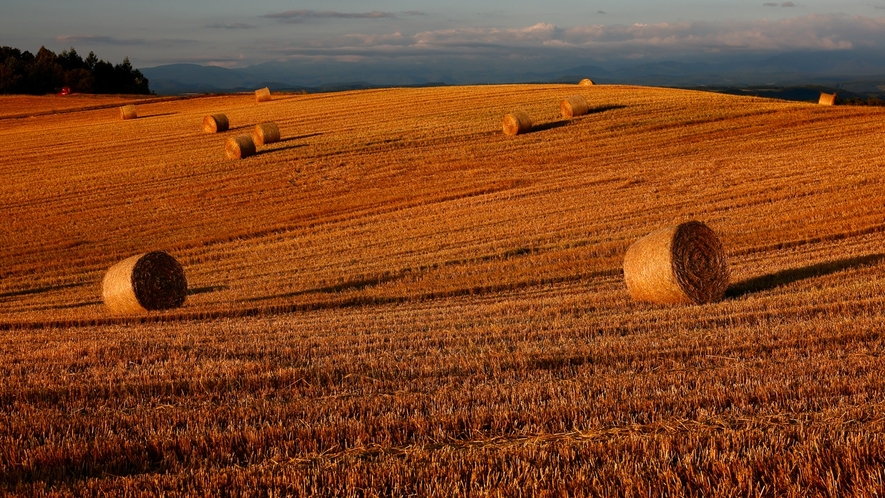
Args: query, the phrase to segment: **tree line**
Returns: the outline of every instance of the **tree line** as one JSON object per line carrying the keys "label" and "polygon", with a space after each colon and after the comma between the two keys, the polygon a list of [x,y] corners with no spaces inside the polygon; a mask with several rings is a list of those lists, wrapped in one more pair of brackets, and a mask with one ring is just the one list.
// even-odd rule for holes
{"label": "tree line", "polygon": [[36,55],[12,47],[2,46],[0,50],[0,94],[28,94],[39,95],[62,92],[66,88],[68,92],[110,94],[150,94],[148,80],[138,69],[134,69],[127,56],[120,64],[115,65],[100,59],[91,51],[84,60],[72,46],[58,55],[42,46]]}

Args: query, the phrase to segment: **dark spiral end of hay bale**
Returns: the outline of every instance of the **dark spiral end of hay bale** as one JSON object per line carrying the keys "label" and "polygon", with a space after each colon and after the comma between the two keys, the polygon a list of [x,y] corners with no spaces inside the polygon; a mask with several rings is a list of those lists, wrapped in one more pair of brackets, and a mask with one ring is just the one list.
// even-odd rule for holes
{"label": "dark spiral end of hay bale", "polygon": [[137,113],[135,105],[125,105],[120,108],[121,115],[121,119],[125,120],[132,119],[137,119]]}
{"label": "dark spiral end of hay bale", "polygon": [[579,83],[579,86],[593,86],[596,84],[590,79],[584,78],[586,79],[582,79]]}
{"label": "dark spiral end of hay bale", "polygon": [[589,113],[589,105],[586,99],[580,95],[575,95],[561,101],[560,106],[562,117],[569,118],[585,115]]}
{"label": "dark spiral end of hay bale", "polygon": [[111,267],[104,277],[102,290],[104,303],[112,311],[118,313],[135,313],[147,311],[171,309],[179,307],[184,303],[187,293],[187,283],[182,266],[171,256],[164,252],[156,251],[131,257]]}
{"label": "dark spiral end of hay bale", "polygon": [[254,155],[256,152],[256,147],[251,136],[243,135],[228,138],[225,144],[225,151],[228,158],[233,159],[242,159]]}
{"label": "dark spiral end of hay bale", "polygon": [[703,304],[717,301],[722,299],[728,287],[730,278],[726,254],[720,240],[712,230],[701,222],[692,221],[654,231],[636,242],[628,249],[624,262],[624,279],[633,300],[669,304]]}
{"label": "dark spiral end of hay bale", "polygon": [[225,114],[214,114],[205,116],[203,122],[203,131],[209,133],[218,133],[226,131],[229,129],[229,121]]}
{"label": "dark spiral end of hay bale", "polygon": [[279,142],[281,138],[278,126],[272,122],[257,124],[253,130],[252,139],[255,145],[264,145],[272,143]]}
{"label": "dark spiral end of hay bale", "polygon": [[522,111],[515,111],[515,112],[505,115],[503,119],[503,132],[507,135],[516,135],[530,132],[532,128],[532,122],[528,114]]}

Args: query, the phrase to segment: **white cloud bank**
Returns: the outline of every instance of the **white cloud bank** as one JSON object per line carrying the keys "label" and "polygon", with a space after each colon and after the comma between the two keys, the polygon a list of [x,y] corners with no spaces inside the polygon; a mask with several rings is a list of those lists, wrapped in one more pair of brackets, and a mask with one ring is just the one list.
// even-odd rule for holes
{"label": "white cloud bank", "polygon": [[672,56],[677,55],[729,53],[754,53],[792,51],[847,50],[855,48],[885,48],[885,18],[836,15],[809,15],[783,20],[759,20],[716,22],[693,22],[621,25],[590,25],[561,28],[545,22],[522,28],[468,28],[435,30],[406,34],[399,32],[384,34],[353,34],[290,41],[277,39],[256,48],[280,58],[326,57],[339,60],[343,57],[353,60],[381,57],[459,56],[464,57],[521,57],[530,58],[573,53],[599,58]]}

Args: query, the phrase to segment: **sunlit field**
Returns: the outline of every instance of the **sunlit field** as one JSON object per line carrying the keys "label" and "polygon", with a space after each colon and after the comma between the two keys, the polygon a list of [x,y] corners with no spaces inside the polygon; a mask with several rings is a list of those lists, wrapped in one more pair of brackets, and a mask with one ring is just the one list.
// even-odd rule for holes
{"label": "sunlit field", "polygon": [[[314,95],[276,94],[271,102],[256,103],[252,94],[172,99],[76,96],[0,97],[0,493],[62,496],[220,494],[372,496],[571,496],[882,496],[885,478],[885,112],[882,108],[827,106],[670,89],[618,86],[512,85],[371,90]],[[732,283],[722,302],[677,307],[631,302],[622,276],[623,257],[630,244],[655,229],[690,220],[703,221],[719,235],[728,255]],[[102,305],[102,278],[109,267],[131,255],[164,250],[183,264],[190,293],[181,309],[130,315],[113,314]],[[278,124],[283,139],[240,161],[225,158],[224,141],[268,120]],[[505,136],[500,119],[515,109],[527,111],[535,125],[531,134]],[[560,117],[559,102],[572,95],[586,96],[591,113],[571,120]],[[205,114],[226,113],[232,130],[214,135],[200,130]],[[139,118],[121,121],[119,106],[134,102]]]}

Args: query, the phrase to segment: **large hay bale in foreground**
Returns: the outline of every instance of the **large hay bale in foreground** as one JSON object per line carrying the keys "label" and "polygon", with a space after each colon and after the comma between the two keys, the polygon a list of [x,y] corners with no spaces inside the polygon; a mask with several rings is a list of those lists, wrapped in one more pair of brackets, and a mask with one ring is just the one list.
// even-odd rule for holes
{"label": "large hay bale in foreground", "polygon": [[835,105],[835,102],[837,94],[836,93],[830,94],[822,92],[819,99],[819,105]]}
{"label": "large hay bale in foreground", "polygon": [[532,122],[528,114],[522,111],[516,111],[503,117],[503,132],[507,135],[516,135],[530,132],[532,128]]}
{"label": "large hay bale in foreground", "polygon": [[121,115],[121,119],[125,120],[137,118],[137,113],[136,109],[134,105],[125,105],[120,108]]}
{"label": "large hay bale in foreground", "polygon": [[701,222],[692,221],[660,229],[640,239],[629,248],[625,256],[623,269],[625,282],[633,300],[672,304],[701,304],[721,300],[729,286],[729,272],[726,255],[720,240],[712,230]]}
{"label": "large hay bale in foreground", "polygon": [[582,79],[579,83],[579,86],[593,86],[596,84],[590,79],[584,78],[586,79]]}
{"label": "large hay bale in foreground", "polygon": [[181,265],[171,256],[164,252],[156,251],[131,257],[120,262],[110,268],[103,279],[102,290],[104,304],[114,313],[140,313],[145,311],[170,309],[179,307],[184,303],[187,293],[187,282]]}
{"label": "large hay bale in foreground", "polygon": [[560,106],[561,113],[563,117],[568,118],[585,115],[589,113],[589,105],[586,99],[580,95],[575,95],[561,101]]}
{"label": "large hay bale in foreground", "polygon": [[233,159],[242,159],[254,155],[256,152],[256,147],[251,137],[246,135],[242,135],[234,137],[228,138],[225,144],[225,151],[228,158]]}
{"label": "large hay bale in foreground", "polygon": [[229,128],[229,121],[225,114],[214,114],[205,116],[203,122],[203,131],[209,133],[217,133],[227,131]]}
{"label": "large hay bale in foreground", "polygon": [[278,142],[280,141],[280,132],[278,126],[272,122],[258,124],[253,128],[252,139],[255,145],[263,145]]}
{"label": "large hay bale in foreground", "polygon": [[266,87],[255,91],[255,97],[257,102],[262,102],[271,101],[271,94],[269,88]]}

